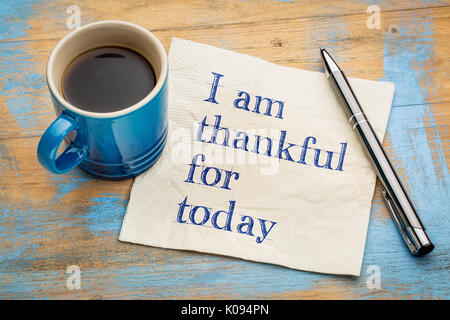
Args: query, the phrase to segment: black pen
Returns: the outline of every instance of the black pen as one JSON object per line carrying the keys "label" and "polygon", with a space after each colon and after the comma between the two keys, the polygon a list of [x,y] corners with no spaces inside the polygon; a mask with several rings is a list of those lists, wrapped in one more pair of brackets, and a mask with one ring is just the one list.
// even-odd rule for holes
{"label": "black pen", "polygon": [[366,151],[373,164],[377,174],[383,186],[382,193],[389,211],[398,229],[412,254],[419,256],[427,254],[433,250],[434,246],[429,239],[424,227],[417,214],[415,209],[385,152],[362,109],[351,87],[344,74],[332,58],[324,48],[320,47],[320,52],[326,75],[335,91],[339,101],[346,111],[353,129],[356,130]]}

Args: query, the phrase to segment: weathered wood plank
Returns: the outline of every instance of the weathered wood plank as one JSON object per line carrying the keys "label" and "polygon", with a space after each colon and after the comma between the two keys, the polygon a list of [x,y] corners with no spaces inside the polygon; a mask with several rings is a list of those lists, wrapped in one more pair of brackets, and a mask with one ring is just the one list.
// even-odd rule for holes
{"label": "weathered wood plank", "polygon": [[[395,23],[403,19],[404,13],[395,11],[383,13],[382,17],[385,22],[382,30],[370,30],[365,26],[367,14],[356,14],[348,16],[276,21],[260,23],[234,24],[211,28],[199,27],[155,32],[168,51],[171,38],[175,36],[213,45],[256,56],[279,64],[313,70],[321,70],[320,61],[317,51],[318,46],[324,44],[333,51],[336,57],[350,76],[372,79],[385,79],[385,72],[383,62],[385,57],[409,50],[416,50],[409,45],[415,41],[421,30],[414,30],[415,25],[405,25],[404,29],[395,27]],[[0,56],[0,69],[6,76],[3,86],[3,93],[0,99],[0,138],[35,136],[40,135],[54,117],[44,78],[46,61],[51,50],[60,38],[54,38],[28,42],[11,42],[0,44],[4,52]],[[445,72],[450,66],[449,43],[442,41],[441,56],[433,57],[433,63],[425,67],[433,70],[433,81],[440,86],[440,94],[428,98],[427,102],[439,103],[447,100],[450,93],[450,85]],[[423,20],[433,23],[428,35],[429,41],[438,38],[445,38],[447,31],[445,26],[450,16],[450,6],[437,9],[414,10],[414,18],[420,25]],[[409,81],[408,75],[409,69],[396,69],[395,74],[398,81]],[[415,104],[414,97],[406,92],[399,104]],[[394,41],[397,47],[390,52],[385,52],[385,41]]]}
{"label": "weathered wood plank", "polygon": [[[213,28],[221,26],[237,24],[262,23],[300,19],[339,17],[357,14],[364,14],[368,17],[367,9],[372,4],[365,1],[334,0],[314,1],[310,0],[302,1],[252,0],[253,1],[237,0],[226,1],[216,0],[209,1],[199,0],[136,0],[131,5],[128,1],[120,0],[94,1],[82,0],[76,3],[81,10],[82,25],[97,20],[112,19],[125,20],[142,25],[151,30],[160,31],[169,31],[178,29],[201,28]],[[6,0],[4,7],[8,7],[4,14],[8,16],[9,32],[0,37],[0,41],[35,40],[39,39],[60,38],[66,31],[66,18],[70,15],[65,10],[70,6],[75,4],[70,0],[61,0],[53,2],[44,2],[33,0],[22,2],[15,0]],[[376,3],[382,13],[397,11],[406,12],[412,10],[427,8],[437,8],[449,5],[448,1],[399,0],[401,1],[386,1],[382,3]],[[19,20],[31,16],[30,22]],[[17,25],[21,28],[20,32],[16,31]]]}
{"label": "weathered wood plank", "polygon": [[[362,1],[308,1],[291,3],[266,0],[242,1],[202,1],[198,0],[150,1],[77,1],[82,11],[82,23],[104,19],[119,19],[134,22],[154,31],[168,50],[171,37],[176,36],[257,56],[276,63],[313,70],[321,70],[316,48],[322,44],[331,49],[349,75],[371,79],[382,79],[396,82],[396,94],[385,141],[385,146],[416,204],[436,246],[435,253],[418,260],[407,252],[384,206],[379,191],[375,193],[361,278],[315,274],[225,257],[127,244],[117,240],[132,181],[107,181],[95,179],[77,169],[67,175],[59,176],[48,173],[38,164],[35,153],[40,134],[54,117],[44,81],[45,62],[51,49],[67,31],[65,10],[73,1],[41,2],[36,0],[18,1],[5,0],[0,7],[0,180],[0,298],[350,298],[449,298],[450,287],[447,272],[450,246],[448,240],[449,177],[448,173],[450,106],[448,99],[450,83],[448,76],[450,50],[448,40],[450,10],[447,2],[395,1],[381,3],[381,30],[369,30],[366,26],[368,2]],[[80,265],[82,278],[82,290],[68,290],[65,285],[67,266]],[[373,264],[381,270],[381,289],[372,290],[367,287],[368,269]]]}
{"label": "weathered wood plank", "polygon": [[[3,251],[2,259],[7,267],[0,268],[0,281],[6,283],[5,297],[96,298],[128,298],[133,297],[162,298],[189,297],[212,298],[296,298],[417,297],[442,297],[446,296],[445,287],[441,288],[442,267],[448,259],[448,253],[444,250],[435,255],[431,263],[429,258],[418,260],[411,258],[389,218],[378,191],[375,197],[362,276],[358,278],[311,274],[279,267],[243,261],[231,258],[147,247],[121,243],[117,240],[128,197],[131,179],[120,182],[94,179],[77,170],[67,176],[55,176],[40,168],[33,154],[26,152],[37,144],[38,137],[23,139],[10,139],[1,141],[2,162],[6,167],[0,171],[4,181],[0,196],[6,214],[0,225],[5,237],[1,240]],[[413,184],[405,177],[414,200],[422,211],[427,212],[422,218],[433,234],[436,245],[445,248],[446,239],[441,220],[445,216],[435,195],[427,193],[431,185],[436,185],[433,173],[425,168],[414,173],[416,180],[431,182],[427,184]],[[70,291],[64,287],[66,277],[65,270],[71,264],[79,265],[82,271],[83,291]],[[366,285],[368,277],[366,270],[369,265],[378,265],[382,272],[382,290],[369,290]],[[423,109],[427,106],[409,106],[395,109],[393,115],[394,122],[408,114],[413,121],[417,109]],[[396,161],[396,154],[403,154],[410,149],[423,149],[424,140],[387,150]],[[403,132],[394,131],[403,136],[414,127],[406,127]],[[415,278],[410,280],[409,275],[415,267]],[[402,289],[406,278],[408,285]],[[221,290],[213,289],[220,284]],[[280,283],[280,277],[287,280]]]}

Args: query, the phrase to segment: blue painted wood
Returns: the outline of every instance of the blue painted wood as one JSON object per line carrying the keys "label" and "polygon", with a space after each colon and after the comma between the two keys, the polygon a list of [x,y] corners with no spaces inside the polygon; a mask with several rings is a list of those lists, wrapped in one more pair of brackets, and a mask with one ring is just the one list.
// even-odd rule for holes
{"label": "blue painted wood", "polygon": [[[46,1],[30,0],[22,1],[4,0],[0,5],[0,89],[0,114],[10,118],[15,128],[0,128],[0,217],[0,298],[236,298],[449,298],[450,280],[448,276],[449,256],[449,178],[443,138],[440,134],[443,116],[438,116],[429,101],[436,71],[428,65],[437,55],[433,16],[415,15],[414,11],[407,11],[397,25],[398,34],[384,33],[383,80],[396,82],[396,94],[385,141],[388,151],[405,182],[436,247],[434,252],[422,258],[412,257],[406,249],[377,192],[373,204],[361,277],[346,277],[311,273],[220,256],[147,247],[117,242],[118,235],[126,208],[131,180],[121,182],[99,181],[77,169],[65,176],[50,175],[39,167],[35,157],[35,149],[42,129],[53,117],[53,112],[49,107],[41,108],[37,101],[48,104],[43,75],[36,70],[36,58],[31,46],[23,40],[30,36],[30,19],[37,19],[35,8],[49,5]],[[342,50],[344,46],[340,39],[351,36],[350,28],[344,20],[337,19],[321,30],[312,28],[312,36],[324,39],[333,50]],[[73,264],[81,267],[81,290],[69,290],[65,285],[67,267]],[[379,267],[381,274],[381,289],[370,289],[367,285],[371,266]],[[8,133],[19,127],[25,133],[18,138]],[[59,14],[63,19],[67,2],[61,2]],[[427,130],[431,126],[436,131],[432,137]],[[297,4],[279,3],[284,6]]]}

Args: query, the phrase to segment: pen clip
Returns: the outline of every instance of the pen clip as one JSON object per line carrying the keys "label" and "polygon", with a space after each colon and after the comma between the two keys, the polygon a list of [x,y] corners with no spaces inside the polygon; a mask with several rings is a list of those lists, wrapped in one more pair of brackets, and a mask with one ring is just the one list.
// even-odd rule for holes
{"label": "pen clip", "polygon": [[393,205],[387,192],[384,187],[381,188],[382,194],[389,212],[397,227],[401,235],[402,236],[411,252],[414,254],[417,252],[417,249],[412,242],[408,234],[405,229],[404,225],[400,222],[398,218]]}

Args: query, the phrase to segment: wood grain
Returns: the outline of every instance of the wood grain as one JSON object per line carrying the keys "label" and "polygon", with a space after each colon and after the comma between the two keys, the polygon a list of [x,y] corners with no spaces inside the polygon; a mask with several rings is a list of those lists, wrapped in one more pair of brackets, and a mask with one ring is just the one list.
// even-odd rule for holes
{"label": "wood grain", "polygon": [[[108,299],[113,298],[230,298],[323,299],[364,298],[429,298],[448,299],[450,290],[448,275],[449,259],[449,162],[450,84],[449,3],[438,1],[385,1],[381,3],[381,29],[370,30],[366,27],[368,1],[283,1],[261,0],[202,1],[198,0],[150,1],[79,1],[83,24],[97,20],[118,19],[133,22],[152,30],[169,50],[171,37],[180,37],[259,57],[278,64],[321,72],[317,49],[320,44],[329,48],[350,76],[396,82],[396,94],[384,144],[411,195],[436,246],[436,251],[420,260],[409,255],[387,213],[378,188],[374,197],[361,277],[343,277],[302,272],[280,267],[213,255],[162,249],[121,243],[117,240],[133,179],[114,181],[97,180],[77,169],[66,175],[58,176],[48,173],[39,165],[35,154],[40,135],[55,117],[45,83],[45,64],[51,50],[68,31],[66,9],[73,1],[5,0],[0,5],[0,261],[0,298]],[[68,290],[66,268],[77,264],[81,269],[81,290]],[[381,273],[381,289],[369,289],[367,269],[372,265],[379,266]]]}

